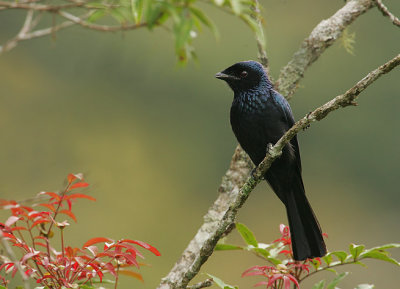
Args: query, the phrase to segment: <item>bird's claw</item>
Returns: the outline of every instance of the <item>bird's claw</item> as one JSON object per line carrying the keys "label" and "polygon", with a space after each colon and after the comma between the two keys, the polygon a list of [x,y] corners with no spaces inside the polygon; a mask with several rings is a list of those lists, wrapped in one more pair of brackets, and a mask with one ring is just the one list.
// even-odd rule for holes
{"label": "bird's claw", "polygon": [[266,149],[266,153],[269,154],[273,147],[274,146],[270,143],[268,143]]}

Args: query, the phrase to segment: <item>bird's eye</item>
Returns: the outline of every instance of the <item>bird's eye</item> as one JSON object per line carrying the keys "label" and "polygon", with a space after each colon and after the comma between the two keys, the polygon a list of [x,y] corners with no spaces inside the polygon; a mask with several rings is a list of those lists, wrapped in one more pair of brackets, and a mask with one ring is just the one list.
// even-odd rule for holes
{"label": "bird's eye", "polygon": [[243,78],[247,77],[248,73],[247,71],[242,71],[240,75],[241,78]]}

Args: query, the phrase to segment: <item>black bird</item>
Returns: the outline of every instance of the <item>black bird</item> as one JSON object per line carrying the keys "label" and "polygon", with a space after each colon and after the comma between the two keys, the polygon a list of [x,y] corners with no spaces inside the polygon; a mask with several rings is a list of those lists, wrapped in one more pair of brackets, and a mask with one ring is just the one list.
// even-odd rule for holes
{"label": "black bird", "polygon": [[[268,145],[276,143],[285,132],[293,126],[294,120],[289,104],[283,96],[273,89],[272,85],[261,64],[254,61],[243,61],[235,64],[221,72],[216,74],[216,78],[226,81],[234,93],[230,114],[230,120],[233,131],[239,143],[250,157],[253,163],[257,165],[265,158]],[[295,260],[304,260],[308,258],[320,257],[326,255],[326,248],[319,224],[306,197],[301,174],[301,162],[298,142],[296,136],[284,148],[281,156],[275,160],[270,168],[264,176],[273,190],[286,207],[292,242],[293,256]]]}

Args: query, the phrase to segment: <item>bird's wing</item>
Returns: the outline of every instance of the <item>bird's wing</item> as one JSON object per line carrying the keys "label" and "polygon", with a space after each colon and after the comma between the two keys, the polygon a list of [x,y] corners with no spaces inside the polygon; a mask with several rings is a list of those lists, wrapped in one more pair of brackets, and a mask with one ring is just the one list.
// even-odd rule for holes
{"label": "bird's wing", "polygon": [[[289,104],[285,98],[280,94],[272,89],[272,93],[273,97],[278,105],[278,107],[282,110],[284,119],[283,120],[287,125],[286,131],[287,130],[288,130],[293,126],[295,122],[291,108]],[[297,139],[297,135],[296,135],[291,139],[290,144],[292,148],[293,148],[296,160],[296,163],[301,173],[301,161],[299,147]]]}

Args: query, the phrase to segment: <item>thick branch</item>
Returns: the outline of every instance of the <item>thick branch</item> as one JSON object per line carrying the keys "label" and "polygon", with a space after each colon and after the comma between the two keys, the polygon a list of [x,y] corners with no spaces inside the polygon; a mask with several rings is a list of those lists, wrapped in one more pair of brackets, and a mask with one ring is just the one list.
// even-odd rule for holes
{"label": "thick branch", "polygon": [[158,289],[184,289],[190,281],[199,271],[201,266],[213,252],[215,245],[222,236],[233,227],[237,212],[247,199],[249,195],[259,182],[274,160],[280,156],[283,148],[298,132],[307,127],[313,122],[325,118],[330,112],[339,108],[351,105],[356,105],[354,101],[363,90],[382,75],[389,72],[395,67],[400,64],[400,54],[393,59],[371,72],[345,93],[336,97],[295,123],[293,127],[285,133],[277,143],[269,149],[265,158],[256,169],[254,174],[244,182],[244,175],[247,175],[249,171],[248,159],[243,151],[237,148],[234,155],[229,169],[222,182],[219,197],[209,210],[206,216],[204,217],[205,221],[196,235],[184,252],[181,258],[175,265],[166,278],[163,278]]}
{"label": "thick branch", "polygon": [[374,0],[376,4],[376,5],[380,11],[381,11],[383,15],[389,17],[393,24],[397,26],[400,26],[400,19],[398,18],[388,10],[388,8],[383,4],[381,0]]}
{"label": "thick branch", "polygon": [[364,13],[369,9],[373,7],[373,0],[350,0],[339,10],[335,14],[329,18],[320,22],[313,30],[309,36],[304,40],[299,49],[293,56],[291,61],[282,69],[276,84],[277,90],[289,100],[297,87],[298,82],[302,79],[306,69],[329,47],[340,37],[343,30],[349,25],[359,16]]}

